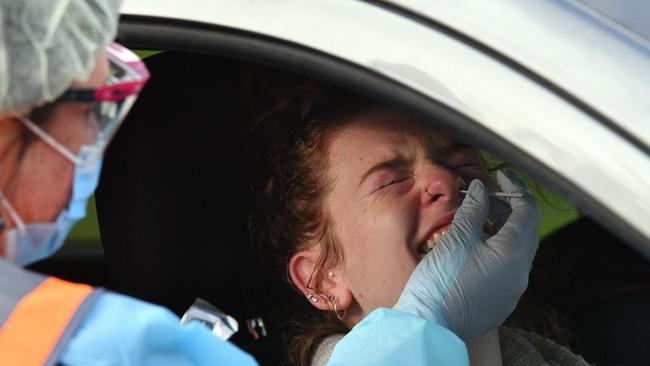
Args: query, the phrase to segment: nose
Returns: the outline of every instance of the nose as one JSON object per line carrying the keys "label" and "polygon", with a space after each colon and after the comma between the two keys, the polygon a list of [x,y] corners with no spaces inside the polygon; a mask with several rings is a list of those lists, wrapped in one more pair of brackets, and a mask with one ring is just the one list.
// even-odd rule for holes
{"label": "nose", "polygon": [[453,203],[458,200],[459,192],[460,189],[465,186],[465,182],[459,176],[449,169],[434,166],[426,167],[424,174],[422,174],[422,183],[424,186],[421,197],[423,205],[437,205],[447,203]]}

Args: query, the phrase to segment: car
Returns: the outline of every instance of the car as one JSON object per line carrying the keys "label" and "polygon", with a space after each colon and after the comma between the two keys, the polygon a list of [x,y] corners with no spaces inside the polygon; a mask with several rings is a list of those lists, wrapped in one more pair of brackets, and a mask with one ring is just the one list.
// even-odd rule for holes
{"label": "car", "polygon": [[[521,2],[494,0],[489,2],[404,0],[386,1],[269,1],[129,0],[124,3],[117,40],[132,49],[165,51],[146,60],[154,76],[108,150],[97,198],[99,224],[106,260],[92,250],[83,258],[61,256],[37,268],[59,274],[62,261],[94,264],[63,275],[83,279],[170,307],[179,314],[197,297],[203,297],[239,319],[256,319],[262,314],[273,332],[273,311],[287,291],[251,253],[246,223],[255,197],[249,186],[260,174],[245,161],[245,111],[233,91],[242,73],[252,65],[262,65],[315,77],[391,103],[417,115],[503,159],[574,205],[585,218],[573,232],[570,226],[554,238],[562,243],[584,240],[583,246],[561,249],[585,286],[604,276],[588,246],[622,254],[619,264],[610,266],[622,271],[634,264],[633,282],[647,286],[650,246],[650,41],[643,29],[624,22],[626,17],[608,15],[601,3],[557,0]],[[588,342],[586,358],[603,362],[650,362],[648,351],[641,348],[642,338],[634,338],[603,353],[596,344],[607,341],[606,335]],[[246,331],[234,341],[255,354],[262,363],[277,363],[278,343],[246,339]],[[610,333],[635,324],[635,334],[650,330],[649,316],[638,310],[627,323],[614,316]],[[578,314],[587,311],[573,303],[558,304]],[[642,287],[644,297],[633,305],[648,308],[647,287]]]}

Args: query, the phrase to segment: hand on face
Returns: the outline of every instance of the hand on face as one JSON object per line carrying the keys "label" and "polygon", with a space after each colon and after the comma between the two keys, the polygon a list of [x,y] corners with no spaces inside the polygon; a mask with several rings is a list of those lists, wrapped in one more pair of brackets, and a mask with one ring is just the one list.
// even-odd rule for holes
{"label": "hand on face", "polygon": [[513,310],[527,286],[529,273],[538,245],[536,229],[540,216],[535,200],[516,177],[499,172],[497,176],[500,185],[505,192],[524,194],[522,198],[509,198],[513,211],[499,232],[489,239],[484,240],[483,229],[489,208],[487,189],[477,180],[472,181],[465,200],[454,216],[451,228],[416,267],[394,308],[419,315],[448,328],[466,340],[500,326]]}
{"label": "hand on face", "polygon": [[[336,295],[338,310],[348,309],[346,320],[351,326],[378,307],[390,307],[395,304],[412,272],[426,253],[426,242],[447,230],[463,198],[458,190],[466,188],[465,183],[477,177],[492,189],[498,188],[490,179],[489,173],[476,150],[399,112],[382,110],[368,115],[341,129],[332,142],[328,152],[331,189],[324,201],[330,217],[332,236],[343,253],[343,262],[339,267],[325,270],[335,272],[333,279],[327,278],[319,283],[310,283],[311,290],[305,285],[312,277],[320,253],[319,244],[296,254],[289,269],[295,284],[307,295],[317,290],[327,295]],[[331,310],[323,300],[314,304],[322,310]]]}

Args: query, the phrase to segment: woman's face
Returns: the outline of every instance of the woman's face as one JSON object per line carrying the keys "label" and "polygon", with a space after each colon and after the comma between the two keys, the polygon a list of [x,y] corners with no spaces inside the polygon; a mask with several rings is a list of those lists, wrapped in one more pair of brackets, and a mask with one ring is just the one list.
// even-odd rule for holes
{"label": "woman's face", "polygon": [[413,270],[426,252],[426,242],[447,230],[456,211],[464,197],[459,191],[467,186],[472,179],[481,179],[491,191],[498,188],[490,179],[489,173],[475,149],[406,115],[389,109],[370,113],[354,121],[335,134],[328,154],[330,166],[328,177],[332,188],[325,198],[325,205],[331,219],[334,236],[343,250],[344,263],[333,271],[339,281],[351,292],[352,299],[349,310],[360,319],[376,308],[393,306]]}

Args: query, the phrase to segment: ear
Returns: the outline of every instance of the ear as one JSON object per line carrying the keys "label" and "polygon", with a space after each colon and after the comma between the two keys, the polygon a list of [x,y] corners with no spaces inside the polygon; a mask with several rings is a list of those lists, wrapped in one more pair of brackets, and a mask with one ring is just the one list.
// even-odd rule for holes
{"label": "ear", "polygon": [[[322,273],[320,283],[317,283],[318,276],[315,265],[320,255],[320,251],[317,246],[295,253],[292,257],[289,263],[289,273],[292,280],[295,285],[305,296],[305,301],[307,301],[320,310],[329,311],[333,310],[333,306],[327,298],[329,296],[335,296],[336,307],[340,311],[345,310],[352,302],[353,298],[352,294],[342,276],[336,270],[332,270]],[[315,302],[307,298],[309,294],[318,299]],[[329,277],[328,273],[333,273]]]}

